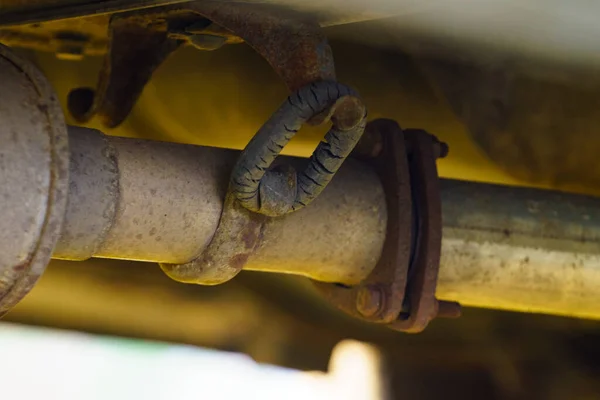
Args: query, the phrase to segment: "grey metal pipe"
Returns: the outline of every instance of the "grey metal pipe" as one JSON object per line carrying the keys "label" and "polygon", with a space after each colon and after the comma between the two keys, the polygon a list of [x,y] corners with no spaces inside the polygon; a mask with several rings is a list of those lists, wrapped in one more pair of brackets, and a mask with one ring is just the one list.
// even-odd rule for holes
{"label": "grey metal pipe", "polygon": [[459,301],[465,305],[529,312],[547,313],[590,318],[600,318],[600,199],[551,191],[482,184],[442,179],[442,209],[444,222],[441,266],[437,294],[439,298]]}
{"label": "grey metal pipe", "polygon": [[[61,259],[81,260],[93,257],[125,259],[166,263],[185,263],[199,256],[208,244],[218,225],[230,173],[239,152],[222,149],[110,137],[97,131],[83,128],[70,128],[69,137],[71,148],[70,193],[62,234],[52,257]],[[284,217],[270,219],[264,228],[260,245],[247,262],[246,269],[299,274],[323,281],[350,284],[357,283],[374,267],[383,246],[387,216],[383,191],[374,172],[359,162],[348,161],[327,190],[311,207]]]}
{"label": "grey metal pipe", "polygon": [[[474,306],[598,318],[600,312],[600,199],[553,192],[442,179],[442,196],[444,227],[438,297]],[[71,149],[71,190],[62,236],[54,254],[55,258],[72,259],[99,257],[173,263],[186,262],[200,255],[216,230],[231,168],[238,153],[230,150],[110,137],[86,129],[72,128],[70,132]],[[383,246],[387,213],[382,186],[370,167],[350,159],[327,189],[310,207],[284,217],[270,219],[264,229],[262,242],[248,261],[246,269],[303,275],[322,281],[354,284],[366,276],[374,266]]]}

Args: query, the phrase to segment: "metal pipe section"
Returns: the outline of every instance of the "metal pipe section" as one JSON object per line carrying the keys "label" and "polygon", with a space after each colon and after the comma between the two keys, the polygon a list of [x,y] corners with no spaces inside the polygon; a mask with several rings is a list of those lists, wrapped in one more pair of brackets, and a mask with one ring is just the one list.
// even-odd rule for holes
{"label": "metal pipe section", "polygon": [[442,212],[444,223],[441,265],[437,293],[439,298],[458,301],[464,305],[520,311],[555,314],[588,318],[600,318],[600,199],[550,191],[482,184],[442,179]]}
{"label": "metal pipe section", "polygon": [[[222,149],[110,137],[97,131],[83,128],[70,128],[69,137],[71,147],[70,194],[61,237],[52,257],[70,260],[83,260],[91,257],[114,258],[177,264],[191,261],[200,255],[209,243],[218,225],[231,170],[239,152]],[[246,269],[304,275],[321,281],[355,284],[368,274],[378,260],[384,241],[387,216],[383,190],[374,172],[358,161],[349,160],[325,192],[307,209],[283,217],[270,219],[264,227],[259,245],[246,264]]]}
{"label": "metal pipe section", "polygon": [[[596,318],[600,316],[600,199],[554,192],[442,179],[443,229],[442,259],[437,294],[440,299],[458,301],[464,305]],[[98,257],[172,263],[182,263],[196,258],[206,248],[218,224],[230,172],[238,152],[222,149],[110,137],[88,129],[70,128],[71,153],[70,194],[62,235],[53,257],[78,260]],[[321,281],[355,284],[367,275],[376,263],[383,246],[387,213],[382,187],[377,177],[369,167],[355,160],[348,160],[328,188],[310,207],[284,217],[270,219],[264,229],[260,244],[249,259],[245,269],[302,275]]]}
{"label": "metal pipe section", "polygon": [[0,45],[0,210],[2,214],[0,218],[0,317],[19,301],[34,285],[46,267],[60,231],[67,200],[68,170],[68,154],[67,134],[61,109],[52,89],[43,76],[28,63]]}

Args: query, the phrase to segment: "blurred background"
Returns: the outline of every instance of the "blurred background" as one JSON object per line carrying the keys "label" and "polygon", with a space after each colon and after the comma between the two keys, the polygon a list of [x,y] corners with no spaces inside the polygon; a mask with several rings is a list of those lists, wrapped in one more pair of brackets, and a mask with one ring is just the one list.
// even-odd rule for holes
{"label": "blurred background", "polygon": [[[347,337],[376,345],[381,350],[395,398],[410,399],[469,398],[504,399],[600,399],[600,321],[466,308],[459,320],[435,320],[422,335],[402,334],[347,318],[320,299],[308,279],[244,271],[232,281],[214,288],[179,284],[166,277],[156,265],[101,259],[78,263],[53,261],[33,291],[3,320],[11,322],[126,337],[188,344],[249,354],[256,361],[305,370],[325,370],[334,344]],[[569,13],[548,13],[543,25],[526,25],[540,16],[539,8],[523,9],[513,3],[512,13],[504,13],[506,25],[494,25],[498,9],[462,7],[463,13],[451,12],[445,23],[432,24],[445,10],[417,7],[403,17],[327,28],[333,47],[339,80],[357,88],[367,103],[371,118],[396,118],[403,127],[425,128],[450,144],[450,156],[440,162],[440,174],[445,177],[517,185],[557,188],[582,193],[600,192],[599,141],[594,138],[600,93],[596,73],[597,41],[582,40],[594,26],[581,23],[579,31],[569,31]],[[145,90],[127,122],[110,132],[93,121],[90,125],[116,135],[241,149],[286,95],[286,89],[266,63],[246,45],[234,45],[208,53],[184,47],[163,64]],[[21,51],[36,62],[50,79],[65,104],[68,91],[77,87],[94,87],[102,60],[101,51],[76,60],[57,52],[26,49]],[[323,132],[315,128],[301,131],[286,150],[288,154],[308,156]],[[106,17],[93,17],[79,23],[100,39],[105,35]],[[544,41],[550,21],[567,36]],[[59,22],[31,27],[42,31],[63,30]],[[440,28],[423,34],[423,20]],[[477,27],[465,23],[477,16]]]}
{"label": "blurred background", "polygon": [[351,338],[376,345],[382,354],[385,365],[383,378],[389,379],[394,397],[401,399],[479,398],[496,399],[597,399],[600,392],[600,323],[595,321],[467,308],[459,320],[436,320],[421,334],[410,335],[363,323],[347,317],[324,302],[305,278],[244,271],[232,281],[216,287],[185,285],[172,281],[155,265],[122,261],[95,260],[82,263],[53,261],[37,286],[4,320],[24,324],[193,345],[248,354],[256,361],[304,370],[326,370],[333,347],[341,340]]}

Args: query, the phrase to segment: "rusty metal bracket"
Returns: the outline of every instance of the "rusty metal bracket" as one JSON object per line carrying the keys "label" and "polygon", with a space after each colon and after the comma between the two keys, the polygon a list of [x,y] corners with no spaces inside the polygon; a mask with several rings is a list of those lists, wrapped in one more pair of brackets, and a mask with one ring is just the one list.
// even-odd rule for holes
{"label": "rusty metal bracket", "polygon": [[224,205],[223,211],[215,234],[205,251],[196,259],[184,264],[161,264],[162,270],[170,277],[176,281],[206,285],[215,285],[223,283],[235,277],[241,270],[259,242],[261,237],[262,227],[268,217],[248,211],[237,200],[229,189]]}
{"label": "rusty metal bracket", "polygon": [[[381,140],[381,152],[371,160],[379,175],[385,188],[388,217],[386,237],[381,258],[371,274],[360,284],[352,288],[348,288],[333,284],[315,282],[316,286],[329,301],[350,315],[373,322],[389,323],[397,319],[402,309],[411,251],[410,247],[412,204],[410,193],[410,179],[404,141],[400,128],[394,121],[376,120],[368,124],[364,135],[365,139],[379,135]],[[365,302],[365,307],[357,307],[357,304]]]}
{"label": "rusty metal bracket", "polygon": [[153,20],[137,15],[116,15],[111,21],[109,28],[109,48],[105,58],[96,89],[86,88],[76,88],[68,94],[68,108],[71,114],[78,123],[85,123],[97,115],[105,126],[113,129],[126,119],[157,67],[172,53],[182,45],[183,41],[170,38],[168,34],[168,27],[165,21]]}
{"label": "rusty metal bracket", "polygon": [[459,306],[453,303],[439,302],[435,297],[441,245],[441,211],[439,185],[435,160],[447,154],[447,146],[425,131],[417,130],[403,131],[395,121],[381,119],[368,123],[364,139],[378,149],[371,162],[380,176],[385,191],[388,211],[388,221],[386,239],[380,260],[369,276],[357,286],[349,287],[333,284],[315,282],[316,287],[330,302],[350,315],[371,322],[384,324],[393,329],[409,332],[420,332],[435,316],[457,316],[460,312]]}
{"label": "rusty metal bracket", "polygon": [[96,89],[78,87],[69,94],[68,109],[78,122],[84,123],[97,115],[107,127],[116,127],[126,119],[154,72],[166,58],[186,42],[200,48],[216,48],[225,43],[237,43],[245,41],[268,62],[292,92],[314,82],[324,80],[335,80],[335,71],[331,49],[318,24],[290,11],[268,5],[203,1],[114,15],[111,20],[109,29],[110,43]]}
{"label": "rusty metal bracket", "polygon": [[436,164],[436,160],[447,155],[448,149],[446,144],[438,141],[434,136],[422,130],[405,130],[404,134],[407,145],[413,202],[414,226],[413,233],[416,237],[413,241],[413,254],[411,264],[409,268],[408,284],[405,292],[405,300],[408,311],[402,312],[397,320],[391,323],[389,327],[396,330],[407,332],[419,332],[426,328],[429,322],[436,317],[458,317],[460,313],[460,306],[456,303],[436,300],[435,295],[440,262],[442,235],[442,217],[440,188]]}

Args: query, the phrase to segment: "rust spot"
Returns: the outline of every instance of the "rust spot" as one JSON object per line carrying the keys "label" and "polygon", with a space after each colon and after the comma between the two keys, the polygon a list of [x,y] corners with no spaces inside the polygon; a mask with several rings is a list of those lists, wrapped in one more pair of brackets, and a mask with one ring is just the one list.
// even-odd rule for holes
{"label": "rust spot", "polygon": [[250,255],[249,253],[241,253],[243,254],[238,254],[232,257],[229,264],[233,268],[237,270],[241,270],[243,268],[247,261]]}
{"label": "rust spot", "polygon": [[340,129],[345,130],[351,129],[360,123],[366,115],[366,108],[361,99],[355,96],[345,96],[336,101],[334,109],[335,111],[331,118],[336,123]]}
{"label": "rust spot", "polygon": [[37,104],[37,107],[42,113],[47,114],[48,112],[48,106],[44,104]]}
{"label": "rust spot", "polygon": [[20,273],[24,271],[28,265],[28,263],[27,262],[23,262],[25,263],[18,264],[12,267],[12,268],[14,272]]}
{"label": "rust spot", "polygon": [[248,250],[252,250],[255,246],[260,232],[259,232],[262,224],[257,221],[253,219],[249,219],[241,235],[241,239],[244,243],[244,247]]}

